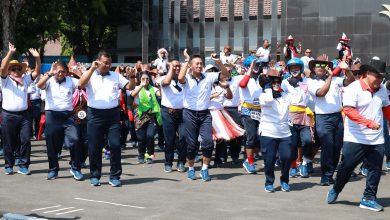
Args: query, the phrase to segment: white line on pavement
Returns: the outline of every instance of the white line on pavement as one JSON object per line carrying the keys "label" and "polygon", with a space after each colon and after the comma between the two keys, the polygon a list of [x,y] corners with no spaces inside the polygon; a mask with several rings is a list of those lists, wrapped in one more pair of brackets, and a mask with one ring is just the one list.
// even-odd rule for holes
{"label": "white line on pavement", "polygon": [[65,208],[54,210],[43,212],[44,213],[48,213],[60,211],[74,208],[76,207],[68,207],[66,208]]}
{"label": "white line on pavement", "polygon": [[61,215],[65,214],[79,211],[83,210],[85,209],[77,209],[75,210],[68,211],[66,212],[58,213],[55,215]]}
{"label": "white line on pavement", "polygon": [[73,199],[79,200],[92,202],[101,203],[109,204],[117,206],[120,206],[134,208],[143,209],[146,207],[134,206],[122,204],[114,203],[103,201],[92,200],[80,198],[75,198]]}
{"label": "white line on pavement", "polygon": [[32,211],[36,211],[48,209],[53,208],[59,207],[62,205],[57,205],[55,206],[47,207],[30,210]]}

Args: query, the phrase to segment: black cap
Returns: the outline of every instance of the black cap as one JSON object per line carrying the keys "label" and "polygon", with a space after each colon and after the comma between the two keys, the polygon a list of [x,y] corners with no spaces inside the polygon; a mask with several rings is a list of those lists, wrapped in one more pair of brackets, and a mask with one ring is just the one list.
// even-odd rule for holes
{"label": "black cap", "polygon": [[387,76],[386,69],[386,63],[380,60],[372,60],[368,63],[370,64],[365,64],[360,67],[360,69],[363,73],[369,71],[377,74],[383,76],[381,77],[385,77]]}

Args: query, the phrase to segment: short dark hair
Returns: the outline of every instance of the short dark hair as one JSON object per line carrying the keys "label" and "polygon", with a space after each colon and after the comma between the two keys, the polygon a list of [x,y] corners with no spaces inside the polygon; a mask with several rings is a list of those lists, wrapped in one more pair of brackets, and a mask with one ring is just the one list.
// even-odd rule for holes
{"label": "short dark hair", "polygon": [[111,54],[104,50],[103,50],[99,51],[99,52],[97,56],[97,59],[99,59],[104,56],[104,57],[109,58],[111,58]]}
{"label": "short dark hair", "polygon": [[69,69],[67,65],[64,61],[57,61],[57,65],[63,67],[67,74],[69,71]]}
{"label": "short dark hair", "polygon": [[190,59],[190,61],[191,63],[194,58],[198,58],[202,59],[203,62],[202,56],[197,54],[193,55],[192,55]]}

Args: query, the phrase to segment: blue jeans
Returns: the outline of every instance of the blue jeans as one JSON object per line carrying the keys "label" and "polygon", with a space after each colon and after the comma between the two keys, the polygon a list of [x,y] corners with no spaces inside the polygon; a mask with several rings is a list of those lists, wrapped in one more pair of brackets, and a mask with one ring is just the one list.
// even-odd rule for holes
{"label": "blue jeans", "polygon": [[111,167],[110,172],[110,179],[120,179],[120,175],[122,174],[121,157],[120,134],[120,122],[119,109],[118,107],[110,109],[96,109],[88,107],[87,111],[88,119],[87,126],[88,146],[91,178],[96,178],[100,179],[101,175],[102,165],[102,149],[105,145],[105,136],[107,137],[110,148],[110,163]]}
{"label": "blue jeans", "polygon": [[212,119],[209,110],[197,111],[187,109],[183,109],[183,121],[185,128],[185,133],[187,145],[187,158],[190,160],[194,160],[199,148],[198,141],[198,136],[200,135],[202,139],[201,145],[203,154],[203,156],[207,158],[211,158],[214,146],[212,135]]}
{"label": "blue jeans", "polygon": [[334,188],[339,194],[347,183],[355,167],[361,162],[365,159],[367,163],[368,173],[366,183],[366,187],[363,196],[367,199],[371,200],[375,200],[381,176],[381,171],[383,162],[384,152],[384,144],[374,145],[368,145],[356,143],[348,142],[344,142],[343,151],[343,157],[337,173]]}
{"label": "blue jeans", "polygon": [[57,156],[59,147],[63,145],[65,138],[67,143],[70,150],[71,161],[70,162],[72,169],[80,171],[80,161],[82,156],[81,151],[78,144],[79,140],[77,133],[77,130],[75,125],[72,111],[53,111],[47,110],[45,113],[46,117],[45,128],[47,152],[49,163],[49,171],[57,171],[58,173],[59,167],[58,158]]}
{"label": "blue jeans", "polygon": [[1,125],[2,129],[2,137],[3,143],[5,164],[5,168],[13,167],[15,162],[15,154],[17,150],[19,152],[20,162],[19,166],[28,168],[30,164],[31,146],[30,138],[31,130],[31,121],[29,120],[28,111],[14,112],[10,112],[3,109],[2,112],[2,121]]}
{"label": "blue jeans", "polygon": [[279,152],[279,156],[281,161],[281,174],[280,181],[288,183],[289,181],[289,170],[291,166],[292,158],[292,146],[291,137],[281,138],[276,138],[264,136],[260,137],[261,148],[265,150],[264,157],[264,169],[266,180],[265,185],[273,185],[275,178],[274,170],[275,166],[277,152]]}
{"label": "blue jeans", "polygon": [[302,147],[302,153],[305,158],[311,158],[312,154],[313,142],[312,143],[311,131],[309,126],[299,125],[294,124],[293,126],[290,126],[290,130],[292,134],[291,139],[292,139],[293,153],[292,157],[293,159],[297,159],[298,154],[297,153],[297,149],[299,146]]}
{"label": "blue jeans", "polygon": [[338,113],[326,114],[316,114],[316,128],[318,136],[320,140],[321,150],[321,166],[322,176],[331,179],[339,161],[340,156],[340,152],[343,145],[343,121],[341,113],[337,112]]}
{"label": "blue jeans", "polygon": [[[165,165],[169,165],[172,166],[174,157],[174,150],[175,144],[178,154],[178,163],[182,163],[185,164],[186,160],[186,154],[187,148],[185,138],[185,128],[183,122],[183,110],[170,111],[167,107],[161,106],[161,113],[164,133],[165,145]],[[178,136],[178,143],[176,146],[176,136]]]}

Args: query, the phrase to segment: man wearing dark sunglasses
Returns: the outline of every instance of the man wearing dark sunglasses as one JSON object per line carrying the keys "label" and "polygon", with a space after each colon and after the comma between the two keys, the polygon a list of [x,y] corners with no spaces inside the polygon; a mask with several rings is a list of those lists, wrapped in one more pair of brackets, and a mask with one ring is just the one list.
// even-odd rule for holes
{"label": "man wearing dark sunglasses", "polygon": [[27,65],[24,63],[20,63],[16,60],[9,61],[17,49],[9,42],[9,50],[6,56],[1,63],[1,75],[2,95],[3,99],[2,106],[2,130],[4,149],[5,164],[4,168],[7,175],[13,174],[13,167],[15,163],[15,150],[20,148],[20,160],[18,173],[26,175],[30,174],[29,168],[30,162],[31,145],[30,141],[31,127],[31,122],[29,119],[27,97],[28,87],[40,73],[40,68],[41,62],[39,54],[36,49],[30,49],[29,51],[35,59],[36,63],[36,70],[30,74],[25,74]]}

